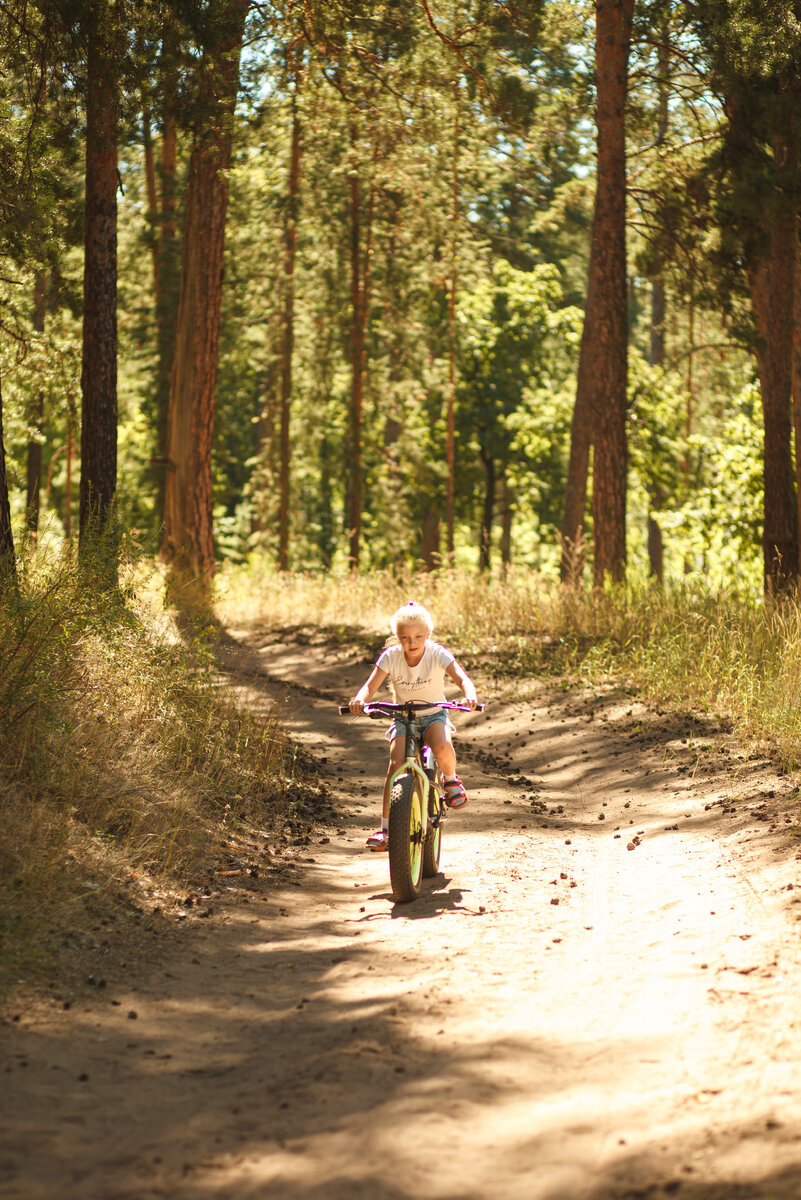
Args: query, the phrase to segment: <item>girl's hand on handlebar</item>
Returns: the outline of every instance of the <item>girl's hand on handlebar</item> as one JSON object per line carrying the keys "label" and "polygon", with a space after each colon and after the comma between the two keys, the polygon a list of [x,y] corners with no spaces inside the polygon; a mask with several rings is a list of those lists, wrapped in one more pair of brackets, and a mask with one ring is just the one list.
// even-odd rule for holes
{"label": "girl's hand on handlebar", "polygon": [[364,708],[364,702],[355,696],[354,698],[349,701],[348,706],[351,713],[358,714],[362,712]]}

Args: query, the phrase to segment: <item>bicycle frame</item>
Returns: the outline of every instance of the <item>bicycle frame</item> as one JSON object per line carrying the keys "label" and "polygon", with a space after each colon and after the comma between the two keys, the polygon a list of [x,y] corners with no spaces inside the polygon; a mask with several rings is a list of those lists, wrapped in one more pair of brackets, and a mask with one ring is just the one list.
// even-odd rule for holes
{"label": "bicycle frame", "polygon": [[[423,715],[423,710],[452,709],[467,711],[474,706],[449,701],[433,702],[410,701],[398,703],[372,701],[360,706],[359,711],[372,719],[387,718],[402,721],[405,727],[404,760],[389,776],[388,787],[390,801],[386,848],[389,852],[390,879],[393,895],[398,903],[411,901],[419,895],[422,878],[435,876],[439,870],[442,827],[441,822],[447,811],[442,790],[437,788],[433,751],[415,731],[415,718]],[[340,715],[348,715],[351,706],[339,706]]]}
{"label": "bicycle frame", "polygon": [[431,750],[414,732],[414,711],[411,704],[407,706],[398,706],[396,719],[405,720],[406,728],[404,761],[390,777],[389,784],[390,795],[397,780],[411,769],[420,779],[422,789],[422,839],[425,839],[429,822],[429,801],[432,782],[424,767],[426,749]]}

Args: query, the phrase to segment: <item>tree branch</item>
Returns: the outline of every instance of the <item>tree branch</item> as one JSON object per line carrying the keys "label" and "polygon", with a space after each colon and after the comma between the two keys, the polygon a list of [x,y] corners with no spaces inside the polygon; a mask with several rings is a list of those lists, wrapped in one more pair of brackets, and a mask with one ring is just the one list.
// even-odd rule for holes
{"label": "tree branch", "polygon": [[455,53],[465,70],[475,77],[480,87],[494,104],[496,98],[493,92],[482,75],[471,66],[464,56],[458,43],[437,26],[429,7],[428,0],[419,0],[429,25],[437,37],[451,50]]}

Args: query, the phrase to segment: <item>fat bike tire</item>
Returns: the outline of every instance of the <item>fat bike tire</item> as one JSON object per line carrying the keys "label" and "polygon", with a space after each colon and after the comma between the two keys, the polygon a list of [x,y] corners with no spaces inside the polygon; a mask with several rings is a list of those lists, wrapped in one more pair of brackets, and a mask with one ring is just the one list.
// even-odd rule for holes
{"label": "fat bike tire", "polygon": [[389,817],[389,859],[391,887],[395,900],[400,903],[411,902],[419,896],[423,872],[423,808],[422,787],[416,776],[406,775],[397,780],[391,791]]}
{"label": "fat bike tire", "polygon": [[423,877],[430,878],[436,876],[439,872],[439,868],[442,836],[441,805],[439,797],[441,782],[441,774],[437,770],[437,778],[435,783],[431,783],[429,790],[429,816],[427,833],[423,846]]}

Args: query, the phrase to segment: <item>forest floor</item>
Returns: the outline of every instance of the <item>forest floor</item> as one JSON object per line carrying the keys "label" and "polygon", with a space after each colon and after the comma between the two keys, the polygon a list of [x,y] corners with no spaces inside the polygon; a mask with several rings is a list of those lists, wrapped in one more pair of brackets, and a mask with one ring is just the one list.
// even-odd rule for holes
{"label": "forest floor", "polygon": [[[260,861],[273,869],[223,878],[207,903],[189,898],[177,933],[132,946],[126,962],[108,960],[103,979],[77,980],[68,997],[32,1003],[0,1025],[5,1084],[0,1101],[0,1193],[8,1200],[123,1200],[226,1198],[233,1200],[608,1200],[629,1197],[784,1200],[801,1196],[801,893],[798,793],[792,779],[741,750],[721,723],[652,712],[613,688],[562,689],[529,681],[495,683],[471,662],[487,712],[461,717],[457,749],[471,805],[447,820],[440,873],[411,906],[392,903],[386,856],[366,853],[363,839],[375,828],[385,761],[384,726],[335,711],[366,676],[371,661],[357,644],[332,646],[320,632],[232,632],[221,653],[230,684],[249,704],[283,696],[294,736],[318,765],[331,797],[312,832],[282,853],[263,847]],[[256,855],[255,834],[238,847],[248,861]]]}

